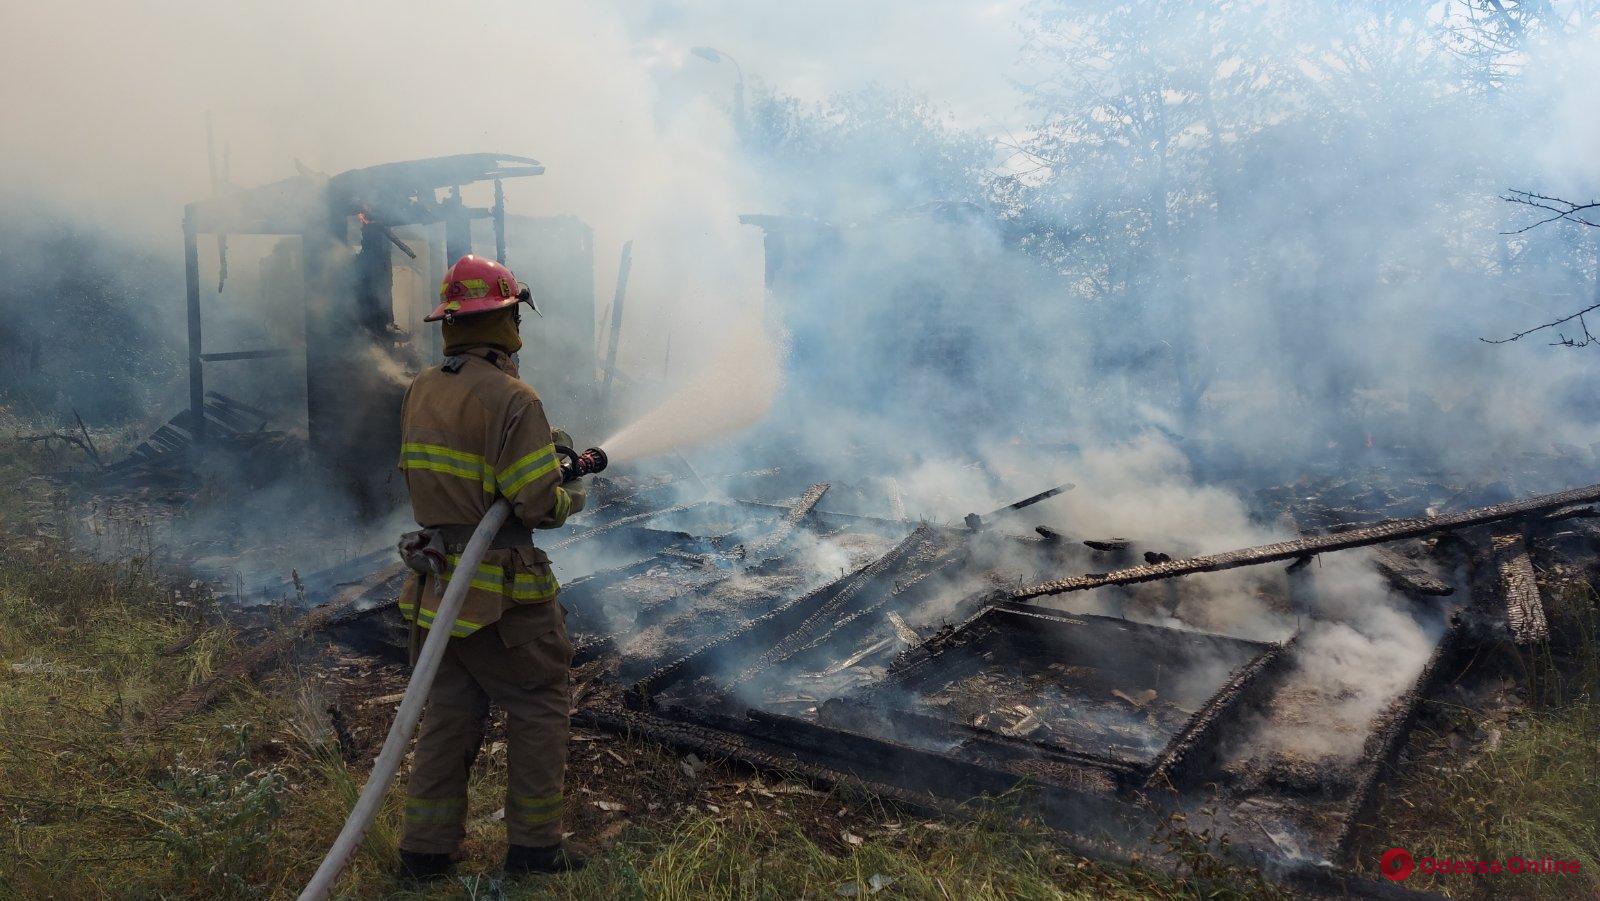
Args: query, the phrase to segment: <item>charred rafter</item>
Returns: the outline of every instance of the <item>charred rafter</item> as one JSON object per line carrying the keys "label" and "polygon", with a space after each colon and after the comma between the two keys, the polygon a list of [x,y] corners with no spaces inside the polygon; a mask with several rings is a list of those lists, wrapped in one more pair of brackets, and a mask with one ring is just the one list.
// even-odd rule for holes
{"label": "charred rafter", "polygon": [[1396,588],[1409,595],[1442,597],[1454,594],[1454,587],[1432,575],[1415,562],[1400,554],[1386,548],[1379,548],[1373,551],[1372,565]]}
{"label": "charred rafter", "polygon": [[1283,542],[1102,573],[1050,581],[1017,589],[1010,595],[1015,601],[1112,585],[1124,585],[1287,560],[1294,560],[1326,553],[1531,516],[1564,507],[1600,501],[1600,484],[1439,516],[1391,520],[1333,534],[1310,536]]}
{"label": "charred rafter", "polygon": [[1149,772],[1144,785],[1149,788],[1183,788],[1196,781],[1225,736],[1224,727],[1237,724],[1237,713],[1271,681],[1272,677],[1285,668],[1299,635],[1286,642],[1274,646],[1235,672],[1220,690],[1196,713],[1163,752]]}
{"label": "charred rafter", "polygon": [[1534,570],[1524,536],[1519,533],[1513,535],[1497,536],[1494,540],[1495,548],[1491,560],[1505,605],[1505,618],[1506,626],[1514,642],[1519,645],[1528,645],[1547,639],[1549,635],[1548,625]]}
{"label": "charred rafter", "polygon": [[815,508],[830,487],[830,483],[822,482],[811,486],[786,513],[775,529],[748,552],[747,557],[754,561],[760,561],[777,551],[789,537],[793,531]]}

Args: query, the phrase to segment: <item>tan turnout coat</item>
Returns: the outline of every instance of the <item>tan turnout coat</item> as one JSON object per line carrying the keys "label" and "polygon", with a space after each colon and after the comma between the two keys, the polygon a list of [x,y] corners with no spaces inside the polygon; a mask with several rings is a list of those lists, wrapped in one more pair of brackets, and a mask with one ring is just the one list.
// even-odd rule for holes
{"label": "tan turnout coat", "polygon": [[[481,347],[463,352],[464,361],[456,373],[441,365],[422,372],[406,392],[402,414],[402,446],[399,464],[409,491],[416,522],[422,526],[476,526],[497,497],[509,498],[514,510],[506,528],[549,529],[562,526],[568,516],[582,508],[583,494],[563,488],[551,429],[536,391],[518,378],[513,360],[502,352]],[[503,613],[517,605],[543,605],[537,613],[519,615],[506,622],[526,636],[506,636],[508,643],[541,635],[561,622],[559,606],[554,603],[559,588],[546,553],[530,545],[490,550],[471,577],[471,587],[451,634],[461,638],[500,620]],[[418,608],[415,575],[407,582],[400,605],[403,616],[429,628],[446,584],[463,575],[455,571],[459,549],[452,548],[443,580],[432,578]]]}

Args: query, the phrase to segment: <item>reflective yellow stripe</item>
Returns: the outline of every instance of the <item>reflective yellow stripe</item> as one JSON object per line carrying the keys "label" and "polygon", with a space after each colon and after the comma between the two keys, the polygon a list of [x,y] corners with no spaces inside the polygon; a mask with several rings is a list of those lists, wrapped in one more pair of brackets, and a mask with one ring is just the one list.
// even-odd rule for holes
{"label": "reflective yellow stripe", "polygon": [[[421,628],[431,629],[436,619],[436,611],[424,608],[420,611],[410,611],[402,610],[403,618],[408,622],[415,619]],[[453,637],[464,638],[483,628],[484,624],[464,620],[458,617],[451,628],[450,633]]]}
{"label": "reflective yellow stripe", "polygon": [[503,495],[510,498],[537,479],[558,469],[559,465],[553,444],[548,444],[518,459],[500,471],[497,477]]}
{"label": "reflective yellow stripe", "polygon": [[556,500],[553,515],[556,525],[563,524],[569,514],[571,506],[571,496],[561,487],[556,485],[555,489]]}
{"label": "reflective yellow stripe", "polygon": [[404,470],[422,470],[451,475],[479,482],[486,493],[494,494],[496,484],[492,470],[482,455],[461,451],[443,445],[410,442],[402,444],[400,468]]}
{"label": "reflective yellow stripe", "polygon": [[518,601],[541,601],[553,598],[558,594],[559,584],[553,573],[538,574],[528,573],[517,573],[513,579],[512,598]]}
{"label": "reflective yellow stripe", "polygon": [[402,444],[402,453],[423,453],[428,455],[445,457],[476,465],[481,465],[485,459],[482,455],[456,450],[447,446],[424,443],[409,442]]}
{"label": "reflective yellow stripe", "polygon": [[529,796],[509,793],[506,811],[507,817],[524,826],[540,826],[559,820],[563,815],[564,799],[561,793],[545,796]]}
{"label": "reflective yellow stripe", "polygon": [[[501,578],[504,574],[504,569],[500,566],[481,561],[476,571],[481,577],[486,575]],[[447,564],[447,574],[453,571],[460,561],[460,554],[448,554],[446,558]]]}
{"label": "reflective yellow stripe", "polygon": [[[483,482],[483,471],[479,469],[472,469],[447,461],[442,461],[409,455],[402,458],[400,462],[400,468],[407,470],[423,470],[458,476],[475,481]],[[492,490],[492,486],[486,485],[486,490]]]}
{"label": "reflective yellow stripe", "polygon": [[405,816],[407,821],[419,823],[453,823],[465,818],[467,810],[467,799],[463,797],[434,799],[420,798],[408,798],[405,807]]}
{"label": "reflective yellow stripe", "polygon": [[[484,563],[480,563],[471,580],[471,587],[499,594],[504,594],[504,570],[501,566]],[[444,584],[448,585],[460,560],[460,555],[447,555],[447,568],[442,577]]]}

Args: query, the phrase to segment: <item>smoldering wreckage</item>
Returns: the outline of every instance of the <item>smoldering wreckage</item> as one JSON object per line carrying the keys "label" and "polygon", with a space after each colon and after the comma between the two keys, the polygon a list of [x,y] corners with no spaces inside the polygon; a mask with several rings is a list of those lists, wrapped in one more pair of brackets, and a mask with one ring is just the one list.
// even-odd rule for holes
{"label": "smoldering wreckage", "polygon": [[[1255,516],[1298,526],[1294,539],[1202,555],[1132,536],[1069,534],[1049,524],[1051,502],[1075,486],[1039,484],[1039,493],[946,523],[909,517],[896,479],[915,459],[879,448],[812,461],[775,454],[749,471],[707,476],[681,456],[653,475],[615,467],[595,480],[587,510],[547,549],[563,568],[561,597],[575,649],[575,723],[649,738],[674,748],[831,784],[847,783],[924,810],[959,815],[964,801],[1010,793],[1086,856],[1162,864],[1150,836],[1176,812],[1229,834],[1232,853],[1298,890],[1403,894],[1352,869],[1354,848],[1426,698],[1451,684],[1469,660],[1515,669],[1516,648],[1551,638],[1535,569],[1594,567],[1600,546],[1600,485],[1543,494],[1372,470],[1356,481],[1328,473],[1255,493]],[[614,351],[624,323],[627,256],[609,312],[609,354],[597,352],[592,239],[583,222],[508,213],[501,181],[543,172],[527,157],[481,154],[382,165],[328,177],[313,174],[188,205],[185,218],[190,404],[102,476],[108,489],[181,483],[199,461],[261,459],[296,441],[376,520],[396,504],[391,473],[402,383],[369,364],[375,354],[412,373],[440,350],[420,319],[446,262],[476,249],[530,275],[542,312],[523,373],[576,435],[596,431],[584,411],[604,408],[623,380]],[[395,609],[405,569],[383,548],[314,572],[238,585],[235,602],[290,598],[308,609],[290,634],[257,647],[153,719],[159,725],[205,704],[230,676],[264,670],[296,640],[312,634],[381,660],[405,661],[409,636]],[[229,246],[250,235],[286,236],[261,262],[261,286],[304,305],[304,346],[216,348],[202,326],[210,292],[200,279],[203,236],[215,237],[219,279],[227,279]],[[764,216],[744,220],[765,233],[769,303],[785,316],[787,278],[885,230],[919,234],[930,252],[962,236],[964,209],[935,206],[866,227]],[[1426,634],[1427,651],[1376,687],[1345,684],[1318,665],[1333,632],[1379,608],[1400,610]],[[272,412],[212,388],[220,369],[303,357],[304,433],[278,426]],[[1295,626],[1274,639],[1232,633],[1206,612],[1226,592],[1245,592]],[[1340,597],[1321,561],[1354,556],[1370,597]],[[957,346],[961,327],[930,317],[897,343]],[[469,207],[461,189],[476,182],[493,189],[492,206]],[[1253,574],[1224,584],[1203,575],[1228,570]],[[1072,603],[1092,591],[1094,614]]]}

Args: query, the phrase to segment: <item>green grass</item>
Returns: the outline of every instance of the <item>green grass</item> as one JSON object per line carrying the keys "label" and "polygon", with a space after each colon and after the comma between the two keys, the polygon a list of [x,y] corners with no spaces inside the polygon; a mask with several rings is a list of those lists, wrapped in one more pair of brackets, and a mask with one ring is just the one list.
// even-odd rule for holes
{"label": "green grass", "polygon": [[232,648],[227,629],[209,630],[179,655],[161,655],[190,631],[189,608],[175,606],[173,592],[137,560],[107,565],[55,550],[0,562],[0,828],[0,893],[8,897],[88,897],[286,893],[296,876],[281,863],[305,854],[295,833],[281,831],[293,807],[298,818],[335,817],[339,799],[327,775],[326,755],[275,738],[296,713],[281,697],[243,686],[217,707],[152,737],[138,737],[142,718],[169,698],[204,678]]}

